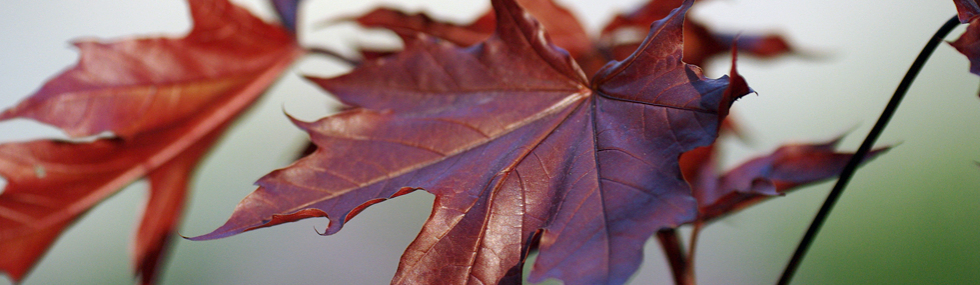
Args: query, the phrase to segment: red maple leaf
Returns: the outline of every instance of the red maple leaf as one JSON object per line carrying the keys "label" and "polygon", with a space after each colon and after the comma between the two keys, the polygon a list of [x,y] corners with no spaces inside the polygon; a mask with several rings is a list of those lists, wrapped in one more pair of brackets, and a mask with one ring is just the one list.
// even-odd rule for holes
{"label": "red maple leaf", "polygon": [[374,27],[383,28],[402,33],[423,32],[461,46],[469,46],[485,40],[494,32],[496,19],[492,12],[484,14],[471,23],[464,25],[457,25],[436,20],[423,13],[415,14],[408,14],[398,10],[386,8],[378,8],[363,15],[341,20],[353,20],[365,27]]}
{"label": "red maple leaf", "polygon": [[[769,58],[793,52],[787,41],[780,36],[773,34],[751,34],[737,35],[714,32],[704,25],[692,19],[686,19],[685,24],[685,42],[684,57],[686,62],[697,65],[703,65],[708,59],[724,53],[734,47],[747,54],[764,58]],[[598,44],[615,59],[625,58],[633,51],[643,38],[637,35],[637,31],[643,31],[650,23],[666,16],[672,8],[677,6],[683,0],[660,0],[650,1],[631,12],[615,16],[601,31]]]}
{"label": "red maple leaf", "polygon": [[[801,186],[831,178],[836,177],[853,154],[836,152],[835,148],[841,138],[837,138],[828,142],[816,144],[790,144],[781,146],[769,155],[753,158],[728,171],[722,175],[717,172],[715,165],[715,145],[699,148],[684,154],[681,158],[681,168],[692,187],[693,193],[699,204],[699,215],[698,222],[707,223],[725,215],[733,213],[774,196],[782,195]],[[870,152],[865,159],[872,159],[889,148],[882,148]]]}
{"label": "red maple leaf", "polygon": [[110,132],[116,136],[85,143],[44,140],[0,145],[0,173],[9,181],[0,198],[0,269],[16,281],[20,281],[67,226],[90,208],[131,182],[145,176],[150,180],[150,198],[136,236],[134,264],[144,283],[151,283],[162,253],[177,224],[184,202],[189,173],[233,118],[251,103],[302,53],[289,33],[278,26],[268,24],[224,0],[191,0],[189,4],[195,27],[183,38],[151,38],[129,39],[112,42],[78,42],[81,55],[78,64],[47,82],[41,89],[18,105],[0,114],[0,119],[29,118],[59,127],[74,138]]}
{"label": "red maple leaf", "polygon": [[569,284],[623,284],[640,264],[643,243],[658,230],[688,222],[697,218],[697,204],[677,165],[680,153],[712,143],[732,101],[749,92],[744,80],[733,71],[732,78],[706,79],[698,67],[681,62],[684,15],[694,0],[686,1],[666,18],[653,24],[645,41],[631,57],[607,65],[589,81],[570,55],[552,45],[540,25],[513,0],[495,0],[496,32],[485,42],[464,48],[421,34],[402,33],[407,47],[397,55],[363,63],[346,76],[313,80],[353,109],[310,123],[294,122],[308,133],[319,148],[311,155],[259,179],[259,188],[238,205],[228,222],[211,233],[193,239],[212,239],[311,217],[330,217],[325,234],[337,233],[347,221],[368,206],[421,188],[436,195],[434,210],[417,238],[406,251],[392,283],[406,284],[521,283],[521,267],[529,250],[540,251],[529,279],[533,282],[555,277]]}
{"label": "red maple leaf", "polygon": [[[701,229],[706,225],[724,216],[729,215],[775,196],[780,196],[805,185],[837,177],[854,154],[835,152],[836,145],[841,141],[839,137],[828,142],[816,144],[789,144],[780,147],[771,154],[751,159],[721,175],[716,168],[717,144],[697,148],[683,154],[680,159],[680,167],[685,178],[692,187],[692,192],[698,203],[698,218],[690,223],[694,225],[689,244],[692,248],[686,253],[678,232],[674,228],[658,231],[657,237],[663,249],[677,284],[695,284],[693,256]],[[886,147],[872,151],[865,158],[865,162],[890,149]]]}
{"label": "red maple leaf", "polygon": [[[591,39],[580,22],[572,12],[551,0],[545,1],[517,1],[530,13],[538,19],[547,31],[554,44],[568,51],[571,56],[576,59],[587,75],[593,74],[609,60],[621,60],[629,56],[643,40],[651,23],[664,17],[681,4],[682,0],[658,1],[650,1],[630,13],[618,15],[605,26],[596,40]],[[388,8],[377,8],[371,12],[353,19],[363,26],[388,29],[399,33],[409,31],[423,32],[463,46],[468,46],[486,39],[493,31],[494,24],[493,10],[468,25],[459,25],[437,21],[424,14],[408,14]],[[738,41],[737,45],[743,52],[760,57],[773,57],[792,52],[792,48],[782,37],[772,34],[735,36],[730,34],[714,33],[702,24],[690,19],[685,19],[684,30],[685,43],[684,54],[685,62],[700,66],[710,58],[727,52]],[[361,50],[367,59],[389,54],[369,49]]]}

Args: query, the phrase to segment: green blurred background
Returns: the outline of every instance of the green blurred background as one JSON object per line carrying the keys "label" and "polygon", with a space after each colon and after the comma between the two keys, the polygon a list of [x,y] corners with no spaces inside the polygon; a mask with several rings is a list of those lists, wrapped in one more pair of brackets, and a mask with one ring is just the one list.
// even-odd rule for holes
{"label": "green blurred background", "polygon": [[[977,96],[979,77],[969,74],[967,59],[943,44],[928,63],[879,143],[898,146],[859,171],[800,268],[793,284],[976,284],[980,278],[980,168],[974,162],[980,160],[980,100]],[[733,113],[748,132],[748,142],[725,141],[725,166],[730,166],[753,155],[766,153],[786,142],[822,141],[847,132],[842,148],[855,150],[923,44],[955,11],[952,1],[731,0],[700,3],[689,14],[717,30],[736,32],[782,32],[796,46],[819,58],[786,56],[772,61],[740,57],[739,70],[758,93],[736,102]],[[421,191],[374,206],[365,211],[334,236],[320,237],[314,230],[326,228],[327,219],[311,219],[214,241],[198,242],[176,241],[161,284],[383,284],[389,282],[402,251],[411,242],[430,211],[432,196]],[[190,27],[185,2],[177,0],[48,0],[42,1],[8,0],[0,11],[0,107],[7,108],[37,89],[45,80],[78,60],[69,40],[89,37],[109,39],[135,35],[180,35]],[[299,74],[335,75],[347,71],[343,65],[325,58],[311,57],[294,67],[227,135],[199,169],[180,234],[201,235],[221,225],[241,199],[255,188],[250,184],[265,173],[288,164],[304,143],[304,134],[289,124],[282,110],[308,121],[329,114],[336,102],[300,78]],[[701,284],[760,284],[773,283],[832,184],[822,183],[746,210],[709,226],[702,234],[697,254],[697,276]],[[139,181],[93,209],[65,233],[23,284],[133,284],[129,259],[130,240],[145,197],[145,184]],[[486,10],[486,1],[356,1],[308,0],[302,15],[302,43],[350,52],[350,44],[398,44],[385,33],[363,33],[344,23],[321,29],[315,23],[342,15],[359,14],[381,3],[415,11],[427,11],[443,19],[465,22]],[[615,13],[639,5],[643,0],[558,1],[573,8],[593,33]],[[658,245],[651,241],[633,284],[666,284],[671,281]],[[23,120],[0,123],[0,141],[9,142],[44,137],[64,137],[56,130]],[[274,19],[271,8],[262,0],[238,1],[266,19]],[[729,60],[720,57],[705,68],[713,78],[728,70]],[[948,39],[953,40],[965,27],[958,27]]]}

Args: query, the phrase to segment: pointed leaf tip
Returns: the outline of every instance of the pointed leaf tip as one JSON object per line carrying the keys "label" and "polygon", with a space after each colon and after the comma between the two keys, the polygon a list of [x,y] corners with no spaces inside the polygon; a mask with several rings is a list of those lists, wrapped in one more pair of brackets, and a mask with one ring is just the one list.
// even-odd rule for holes
{"label": "pointed leaf tip", "polygon": [[294,117],[290,114],[286,112],[285,107],[283,109],[283,113],[291,123],[297,127],[305,131],[309,131],[313,126],[314,122],[307,122]]}
{"label": "pointed leaf tip", "polygon": [[[728,115],[731,105],[737,100],[755,91],[749,87],[744,77],[739,74],[737,70],[738,48],[736,44],[732,44],[732,66],[730,72],[728,85],[718,107],[719,111],[719,120],[723,120]],[[719,128],[723,125],[719,122]]]}
{"label": "pointed leaf tip", "polygon": [[[308,218],[321,217],[328,218],[326,212],[318,209],[304,209],[291,214],[274,214],[268,219],[257,225],[246,225],[238,222],[241,217],[235,217],[243,214],[237,211],[233,215],[225,224],[211,232],[203,235],[192,237],[184,237],[185,239],[195,241],[213,240],[228,237],[252,230],[263,228],[296,221]],[[334,222],[331,220],[327,230],[327,234],[335,233],[339,229],[335,230]]]}

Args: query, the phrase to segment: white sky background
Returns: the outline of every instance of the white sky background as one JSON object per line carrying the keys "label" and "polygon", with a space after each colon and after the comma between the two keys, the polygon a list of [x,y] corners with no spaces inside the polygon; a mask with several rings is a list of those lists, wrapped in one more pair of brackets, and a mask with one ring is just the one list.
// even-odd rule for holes
{"label": "white sky background", "polygon": [[[967,72],[968,61],[945,43],[931,59],[878,144],[902,144],[859,171],[797,275],[798,284],[955,284],[980,279],[980,206],[980,169],[972,163],[980,160],[980,98],[976,98],[980,78]],[[786,141],[821,141],[851,130],[842,147],[853,151],[867,133],[910,63],[933,32],[956,11],[951,1],[732,0],[701,3],[690,15],[721,31],[780,31],[798,47],[828,56],[816,61],[791,57],[765,61],[741,57],[738,69],[758,93],[736,102],[734,114],[750,134],[751,143],[727,142],[727,166],[754,154],[767,152]],[[263,229],[216,241],[200,242],[176,241],[162,284],[383,284],[389,282],[401,254],[428,215],[432,196],[419,192],[370,207],[333,236],[319,237],[313,230],[326,228],[327,219],[315,219]],[[41,1],[11,0],[0,11],[0,108],[8,108],[35,90],[46,80],[77,61],[77,53],[67,42],[80,38],[110,39],[133,35],[182,35],[189,26],[185,4],[178,0],[79,0]],[[308,121],[327,115],[333,101],[297,75],[301,73],[327,75],[344,72],[343,66],[321,58],[309,58],[271,88],[271,92],[237,124],[200,169],[180,233],[197,236],[222,225],[238,202],[255,188],[250,183],[271,170],[287,165],[305,137],[282,114],[282,110]],[[697,256],[697,274],[702,284],[753,284],[774,282],[832,183],[824,183],[752,208],[708,227],[703,233]],[[143,183],[136,183],[91,211],[65,233],[24,284],[132,284],[128,249],[144,196]],[[314,21],[365,12],[382,1],[308,0],[303,16],[303,42],[343,49],[343,44],[385,41],[377,32],[365,36],[347,24],[311,33]],[[487,4],[477,1],[383,1],[406,9],[428,11],[439,17],[464,22],[483,12]],[[571,6],[594,32],[615,12],[641,3],[637,0],[576,1],[560,1]],[[0,142],[60,136],[57,130],[24,121],[0,122]],[[652,241],[634,284],[667,283],[670,279],[656,243]],[[713,78],[728,70],[728,60],[721,58],[705,68]],[[246,2],[268,20],[274,16],[261,0]],[[962,32],[962,26],[946,39],[952,40]]]}

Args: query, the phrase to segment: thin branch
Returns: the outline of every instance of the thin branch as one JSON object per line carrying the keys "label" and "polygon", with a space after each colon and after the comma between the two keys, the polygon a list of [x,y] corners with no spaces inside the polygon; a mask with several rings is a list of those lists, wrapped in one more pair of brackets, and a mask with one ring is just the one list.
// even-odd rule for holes
{"label": "thin branch", "polygon": [[960,23],[955,15],[941,27],[925,46],[913,63],[905,76],[898,86],[893,96],[887,105],[876,123],[864,141],[842,171],[840,177],[812,222],[782,274],[777,284],[782,285],[788,284],[798,268],[801,261],[824,222],[860,163],[872,147],[890,120],[910,86],[927,60],[946,36]]}

